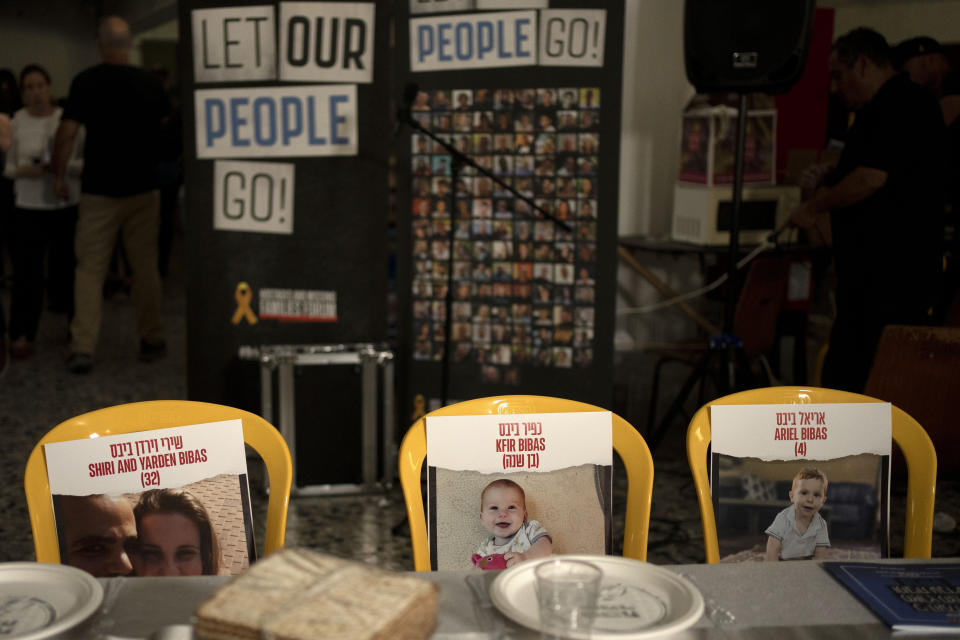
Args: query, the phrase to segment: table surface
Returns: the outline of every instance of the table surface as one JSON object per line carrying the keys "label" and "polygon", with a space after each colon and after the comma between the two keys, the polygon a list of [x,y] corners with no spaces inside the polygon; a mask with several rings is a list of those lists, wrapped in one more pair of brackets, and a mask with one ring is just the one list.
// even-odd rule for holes
{"label": "table surface", "polygon": [[[891,631],[867,608],[813,560],[785,563],[747,563],[708,565],[662,565],[694,582],[705,598],[706,611],[696,625],[672,638],[706,639],[730,638],[792,640],[808,639],[891,638]],[[189,623],[195,607],[229,579],[224,577],[196,578],[119,578],[101,579],[104,589],[104,602],[93,628],[105,636],[144,638],[165,625]],[[439,588],[438,620],[434,640],[495,638],[536,639],[540,634],[523,629],[502,616],[487,603],[478,602],[468,582],[468,578],[489,584],[497,572],[435,572],[416,575],[437,584]]]}

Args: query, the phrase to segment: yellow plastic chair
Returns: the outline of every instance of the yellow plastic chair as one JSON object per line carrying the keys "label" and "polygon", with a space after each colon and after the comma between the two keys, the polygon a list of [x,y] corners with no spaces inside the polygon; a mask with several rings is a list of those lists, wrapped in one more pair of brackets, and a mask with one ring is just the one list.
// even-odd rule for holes
{"label": "yellow plastic chair", "polygon": [[[701,407],[692,418],[687,433],[687,455],[697,491],[704,534],[704,544],[707,563],[719,563],[719,551],[715,515],[711,498],[707,459],[707,452],[711,439],[710,405],[856,403],[883,402],[873,397],[843,391],[812,387],[783,386],[749,390],[721,397]],[[904,558],[931,558],[937,459],[935,448],[922,426],[908,414],[897,407],[892,406],[892,437],[903,453],[908,472]]]}
{"label": "yellow plastic chair", "polygon": [[60,555],[43,445],[47,443],[106,436],[241,418],[244,441],[260,455],[266,465],[270,486],[264,547],[266,555],[284,546],[286,519],[292,480],[292,463],[287,445],[277,430],[263,418],[249,412],[223,405],[190,401],[162,400],[123,404],[86,413],[62,422],[43,436],[31,453],[25,469],[24,485],[38,562],[60,563]]}
{"label": "yellow plastic chair", "polygon": [[[426,417],[605,411],[600,407],[576,401],[543,396],[521,395],[510,395],[481,398],[457,403],[429,413],[415,422],[405,435],[399,449],[399,475],[404,496],[410,529],[415,571],[431,571],[429,545],[421,487],[421,472],[426,453]],[[649,522],[653,481],[653,460],[649,449],[641,435],[627,421],[613,413],[613,447],[622,460],[626,469],[628,485],[623,551],[623,556],[641,560],[646,559]]]}

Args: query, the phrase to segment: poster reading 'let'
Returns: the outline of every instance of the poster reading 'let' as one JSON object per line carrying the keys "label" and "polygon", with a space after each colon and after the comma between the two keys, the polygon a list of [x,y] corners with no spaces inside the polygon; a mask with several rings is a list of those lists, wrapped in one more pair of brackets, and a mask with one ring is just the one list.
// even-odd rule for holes
{"label": "poster reading 'let'", "polygon": [[892,433],[891,405],[887,403],[844,403],[840,404],[714,405],[711,409],[712,450],[711,467],[711,491],[716,521],[721,561],[850,560],[864,560],[888,556],[889,474]]}
{"label": "poster reading 'let'", "polygon": [[605,412],[427,417],[426,421],[431,562],[434,569],[502,569],[530,559],[557,554],[582,553],[609,554],[610,544],[612,437],[612,413]]}

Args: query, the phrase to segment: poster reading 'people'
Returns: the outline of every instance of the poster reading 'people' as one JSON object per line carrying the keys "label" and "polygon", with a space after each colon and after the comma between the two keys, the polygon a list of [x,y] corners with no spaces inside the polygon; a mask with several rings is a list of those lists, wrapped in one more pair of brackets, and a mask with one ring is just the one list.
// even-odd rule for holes
{"label": "poster reading 'people'", "polygon": [[431,562],[433,570],[503,569],[531,559],[556,554],[584,553],[597,554],[611,553],[611,525],[612,414],[608,412],[561,413],[427,417],[426,424],[428,472],[428,509]]}
{"label": "poster reading 'people'", "polygon": [[245,452],[241,420],[219,422],[46,444],[44,448],[62,562],[82,569],[98,577],[137,576],[236,575],[248,567],[255,554]]}
{"label": "poster reading 'people'", "polygon": [[850,403],[846,404],[764,405],[714,405],[711,409],[712,452],[711,465],[711,489],[721,561],[850,560],[882,558],[888,555],[889,466],[892,436],[890,403]]}

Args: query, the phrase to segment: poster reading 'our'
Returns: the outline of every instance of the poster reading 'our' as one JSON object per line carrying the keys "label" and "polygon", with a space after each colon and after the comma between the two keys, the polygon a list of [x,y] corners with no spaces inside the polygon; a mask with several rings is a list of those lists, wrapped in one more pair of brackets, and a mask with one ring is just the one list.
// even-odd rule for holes
{"label": "poster reading 'our'", "polygon": [[711,488],[721,560],[729,561],[818,559],[843,560],[874,559],[888,555],[889,464],[892,438],[891,407],[890,403],[846,403],[842,404],[714,405],[711,409],[712,450],[711,467]]}
{"label": "poster reading 'our'", "polygon": [[535,558],[567,553],[609,554],[611,539],[611,516],[612,414],[608,412],[559,413],[428,417],[426,423],[427,438],[429,526],[431,561],[434,569],[501,569]]}

